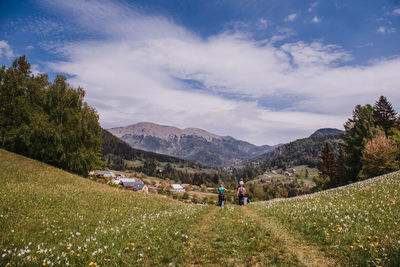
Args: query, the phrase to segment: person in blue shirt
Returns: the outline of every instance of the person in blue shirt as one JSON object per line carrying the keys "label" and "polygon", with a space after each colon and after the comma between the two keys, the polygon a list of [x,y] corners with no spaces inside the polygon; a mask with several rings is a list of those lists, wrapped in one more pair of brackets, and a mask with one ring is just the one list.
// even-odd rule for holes
{"label": "person in blue shirt", "polygon": [[218,187],[218,191],[219,197],[218,195],[219,201],[219,205],[220,207],[224,207],[224,202],[226,198],[225,193],[226,189],[224,188],[222,184],[221,184],[219,188]]}

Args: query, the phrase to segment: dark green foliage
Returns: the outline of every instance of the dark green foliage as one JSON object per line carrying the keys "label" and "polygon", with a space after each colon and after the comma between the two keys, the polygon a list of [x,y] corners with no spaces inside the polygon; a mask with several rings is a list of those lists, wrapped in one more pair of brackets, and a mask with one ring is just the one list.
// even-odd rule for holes
{"label": "dark green foliage", "polygon": [[68,84],[65,77],[58,75],[53,83],[49,82],[48,76],[42,74],[35,76],[31,75],[30,66],[24,56],[15,60],[10,68],[2,67],[0,73],[0,147],[50,164],[57,167],[82,175],[87,175],[90,170],[100,165],[101,137],[101,130],[98,120],[98,116],[95,110],[82,101],[86,93],[80,88],[75,89]]}
{"label": "dark green foliage", "polygon": [[340,135],[336,134],[331,134],[333,135],[318,136],[300,139],[294,141],[284,145],[278,147],[272,152],[266,154],[259,159],[262,161],[261,169],[266,170],[266,169],[275,167],[280,168],[299,165],[307,165],[312,168],[317,167],[320,161],[320,153],[323,147],[326,142],[330,145],[333,150],[336,151],[339,149],[339,144],[341,141]]}
{"label": "dark green foliage", "polygon": [[335,154],[328,143],[325,143],[323,150],[321,152],[321,163],[318,169],[319,171],[318,177],[315,180],[316,185],[316,189],[326,189],[332,187],[337,186],[338,182],[338,176],[337,163],[335,158]]}
{"label": "dark green foliage", "polygon": [[353,113],[353,117],[349,119],[344,125],[345,129],[345,133],[343,136],[343,149],[346,156],[345,165],[347,176],[348,181],[356,181],[358,175],[362,167],[361,160],[362,152],[364,148],[366,143],[373,137],[376,130],[375,122],[373,114],[375,109],[370,105],[368,104],[364,106],[357,105]]}
{"label": "dark green foliage", "polygon": [[388,135],[390,130],[396,126],[397,121],[396,116],[397,114],[393,108],[392,104],[383,96],[381,96],[374,106],[374,111],[373,113],[375,121],[377,126],[379,126],[384,130],[386,135]]}

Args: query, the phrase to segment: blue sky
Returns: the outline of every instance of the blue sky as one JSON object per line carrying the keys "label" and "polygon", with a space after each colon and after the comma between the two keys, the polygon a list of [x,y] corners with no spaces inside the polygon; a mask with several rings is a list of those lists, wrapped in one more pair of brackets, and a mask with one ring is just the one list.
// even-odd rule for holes
{"label": "blue sky", "polygon": [[374,103],[382,94],[388,97],[396,109],[400,109],[400,1],[286,1],[282,0],[262,1],[257,0],[203,1],[152,0],[122,1],[2,0],[0,4],[0,64],[9,66],[16,57],[26,54],[34,73],[45,72],[52,78],[58,73],[66,75],[73,86],[82,86],[87,92],[86,101],[98,110],[102,126],[107,128],[147,121],[180,127],[198,127],[220,135],[228,135],[257,144],[276,144],[307,136],[318,128],[327,127],[341,128],[356,104]]}

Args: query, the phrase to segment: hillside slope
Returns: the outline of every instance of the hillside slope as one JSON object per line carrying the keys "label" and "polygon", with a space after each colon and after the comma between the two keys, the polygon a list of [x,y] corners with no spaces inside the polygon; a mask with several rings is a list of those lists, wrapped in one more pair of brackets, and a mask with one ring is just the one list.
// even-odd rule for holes
{"label": "hillside slope", "polygon": [[315,167],[319,164],[320,158],[320,153],[325,143],[327,141],[336,152],[339,148],[339,144],[341,141],[340,134],[341,132],[331,134],[331,131],[325,132],[318,130],[308,138],[298,139],[289,143],[281,145],[272,151],[262,155],[252,161],[261,162],[261,163],[265,169],[276,166],[279,168],[300,165],[307,165],[310,167]]}
{"label": "hillside slope", "polygon": [[136,265],[155,266],[221,265],[296,266],[309,266],[368,265],[399,266],[400,238],[399,220],[400,216],[400,172],[386,175],[341,188],[281,201],[262,202],[244,207],[228,205],[223,209],[214,206],[185,204],[153,194],[141,194],[114,188],[79,177],[30,159],[0,149],[0,265],[22,266],[59,265],[81,266],[85,265],[128,266]]}
{"label": "hillside slope", "polygon": [[[297,257],[283,246],[278,238],[272,235],[268,229],[245,218],[240,210],[233,207],[223,210],[213,206],[185,204],[153,194],[143,194],[114,188],[76,176],[44,164],[0,149],[0,266],[37,266],[41,265],[84,266],[104,265],[109,266],[177,266],[217,264],[244,266],[247,262],[284,265],[300,265]],[[221,223],[217,222],[223,217],[228,217]],[[247,221],[245,228],[239,222]],[[229,239],[229,243],[221,242]],[[201,228],[205,226],[214,228]]]}
{"label": "hillside slope", "polygon": [[271,146],[257,146],[244,141],[237,140],[228,136],[220,136],[213,134],[201,129],[194,128],[180,129],[175,127],[160,125],[152,123],[140,123],[132,125],[108,129],[109,132],[118,137],[133,147],[136,148],[182,158],[193,161],[198,161],[210,166],[218,166],[231,165],[247,159],[252,158],[272,150]]}
{"label": "hillside slope", "polygon": [[261,217],[275,221],[288,229],[295,235],[299,235],[310,242],[315,243],[346,266],[400,266],[400,172],[396,172],[345,186],[295,198],[278,201],[261,202],[251,206],[250,209],[255,212]]}

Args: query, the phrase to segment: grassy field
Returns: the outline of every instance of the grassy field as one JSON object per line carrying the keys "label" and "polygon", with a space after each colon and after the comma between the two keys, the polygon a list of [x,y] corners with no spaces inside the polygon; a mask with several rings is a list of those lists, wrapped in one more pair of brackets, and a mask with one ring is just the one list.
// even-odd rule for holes
{"label": "grassy field", "polygon": [[399,221],[400,215],[399,201],[400,177],[398,173],[377,178],[347,187],[287,200],[257,203],[243,207],[228,205],[223,209],[215,206],[186,204],[160,195],[136,193],[93,182],[46,165],[5,151],[0,149],[0,266],[36,266],[41,265],[100,266],[191,266],[195,265],[218,266],[329,266],[347,265],[394,266],[399,265],[400,241]]}
{"label": "grassy field", "polygon": [[330,255],[338,258],[347,265],[370,266],[400,266],[400,173],[396,172],[343,187],[281,201],[272,201],[251,205],[251,209],[261,216],[272,219],[283,225],[294,234],[299,234],[322,248]]}
{"label": "grassy field", "polygon": [[[275,183],[279,182],[284,183],[288,183],[292,180],[297,178],[299,182],[303,181],[305,186],[310,187],[310,188],[314,186],[313,178],[317,176],[319,171],[315,168],[309,168],[308,166],[304,165],[298,165],[300,166],[295,166],[292,168],[288,169],[288,170],[292,172],[292,169],[296,169],[296,174],[290,177],[284,174],[283,175],[284,171],[283,169],[277,169],[275,174],[271,172],[257,176],[256,178],[247,182],[246,184],[254,184],[252,183],[258,184],[262,178],[269,178]],[[306,177],[306,170],[308,170],[308,177]]]}

